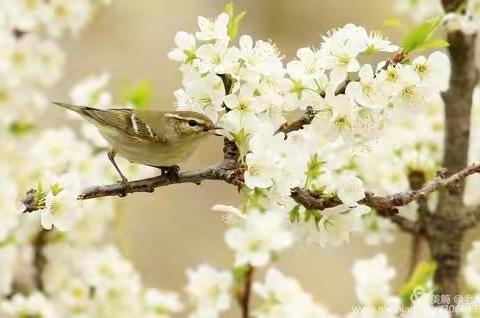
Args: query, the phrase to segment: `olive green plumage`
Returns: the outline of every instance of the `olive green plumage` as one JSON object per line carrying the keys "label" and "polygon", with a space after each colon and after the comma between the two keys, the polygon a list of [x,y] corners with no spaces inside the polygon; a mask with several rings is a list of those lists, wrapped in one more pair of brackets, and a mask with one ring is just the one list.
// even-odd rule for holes
{"label": "olive green plumage", "polygon": [[66,108],[79,114],[89,122],[95,126],[110,145],[114,153],[132,162],[152,166],[171,166],[182,162],[191,156],[201,140],[207,136],[214,134],[217,128],[207,116],[199,113],[187,111],[174,111],[168,112],[149,110],[137,110],[124,108],[100,109],[84,106],[79,106],[63,103],[54,103],[57,105]]}

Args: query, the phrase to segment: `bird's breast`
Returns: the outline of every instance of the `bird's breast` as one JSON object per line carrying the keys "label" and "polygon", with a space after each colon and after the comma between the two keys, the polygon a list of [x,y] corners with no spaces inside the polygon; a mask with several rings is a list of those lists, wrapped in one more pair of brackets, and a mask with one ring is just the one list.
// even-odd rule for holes
{"label": "bird's breast", "polygon": [[154,166],[169,166],[178,164],[189,158],[195,150],[200,140],[196,140],[187,142],[183,141],[166,142],[159,142],[155,143],[143,141],[133,137],[123,134],[120,137],[119,133],[114,130],[102,131],[102,134],[119,156],[129,160],[130,162]]}

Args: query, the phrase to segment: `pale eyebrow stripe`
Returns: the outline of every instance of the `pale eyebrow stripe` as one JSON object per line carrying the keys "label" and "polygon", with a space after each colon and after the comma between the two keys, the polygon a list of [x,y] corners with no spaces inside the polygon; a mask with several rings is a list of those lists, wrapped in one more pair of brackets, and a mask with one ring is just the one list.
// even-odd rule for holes
{"label": "pale eyebrow stripe", "polygon": [[193,120],[197,122],[201,125],[204,125],[203,119],[202,121],[200,121],[196,118],[190,117],[185,117],[175,114],[170,113],[166,113],[164,116],[167,118],[174,118],[185,121]]}
{"label": "pale eyebrow stripe", "polygon": [[134,130],[135,133],[138,134],[138,126],[135,119],[135,113],[132,112],[132,114],[130,118],[131,120],[132,126]]}
{"label": "pale eyebrow stripe", "polygon": [[168,113],[167,112],[164,116],[168,118],[175,118],[181,120],[188,120],[187,118],[180,116],[176,114]]}

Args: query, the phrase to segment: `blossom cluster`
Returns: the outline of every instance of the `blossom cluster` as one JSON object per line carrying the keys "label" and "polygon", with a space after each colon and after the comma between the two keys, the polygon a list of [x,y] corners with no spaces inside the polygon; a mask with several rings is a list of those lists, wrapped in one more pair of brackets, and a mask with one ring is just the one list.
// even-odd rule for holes
{"label": "blossom cluster", "polygon": [[190,269],[186,272],[189,280],[186,290],[194,307],[190,315],[191,318],[212,317],[218,317],[220,313],[224,312],[230,308],[232,301],[233,276],[231,272],[218,270],[207,264],[204,264],[195,269]]}
{"label": "blossom cluster", "polygon": [[280,271],[275,268],[270,268],[265,275],[265,281],[261,283],[257,282],[253,285],[254,294],[261,298],[262,302],[254,313],[255,317],[263,318],[302,317],[316,317],[333,318],[337,317],[314,301],[312,296],[303,290],[299,283],[294,279],[283,275]]}
{"label": "blossom cluster", "polygon": [[[77,195],[82,184],[111,183],[117,178],[100,149],[107,145],[87,124],[80,124],[79,134],[69,126],[49,128],[40,119],[47,103],[46,90],[61,79],[66,58],[59,41],[68,35],[79,35],[97,11],[111,1],[85,0],[22,0],[16,1],[0,0],[0,133],[2,140],[0,151],[0,284],[0,317],[43,317],[48,318],[79,317],[131,317],[164,318],[183,309],[177,294],[145,287],[136,270],[117,248],[108,243],[109,230],[115,219],[113,201],[97,200],[80,204]],[[70,95],[73,103],[109,106],[112,98],[106,87],[109,80],[108,74],[99,74],[88,78],[74,86]],[[35,199],[41,209],[37,213],[21,214],[24,209],[15,202],[31,184],[35,185]],[[135,167],[124,167],[134,175],[141,176],[147,173],[146,169]],[[123,167],[127,162],[119,162]]]}
{"label": "blossom cluster", "polygon": [[[28,155],[20,160],[27,169],[16,175],[17,186],[12,184],[12,191],[38,179],[34,197],[40,210],[34,213],[20,216],[17,211],[23,211],[24,207],[16,208],[14,201],[16,194],[5,198],[5,204],[12,203],[5,212],[5,222],[1,222],[2,242],[1,252],[6,262],[0,278],[1,294],[14,296],[0,304],[0,313],[7,317],[42,315],[49,318],[64,317],[167,317],[184,309],[176,293],[144,287],[140,277],[128,260],[121,255],[120,251],[105,240],[109,235],[109,229],[115,221],[115,206],[112,201],[102,200],[82,202],[77,199],[82,184],[110,183],[116,181],[116,176],[105,155],[97,150],[105,146],[97,132],[84,123],[80,125],[80,130],[78,134],[69,128],[48,128],[34,136],[29,132],[11,136],[12,141],[22,141],[15,146],[34,144],[25,150]],[[89,77],[71,89],[72,102],[86,101],[95,104],[94,98],[102,97],[105,107],[111,95],[107,90],[108,74],[102,74]],[[33,279],[39,256],[35,254],[35,240],[42,236],[46,237],[42,252],[45,262],[40,279],[45,293],[39,291],[27,296],[15,292],[14,286],[24,274]],[[152,174],[150,168],[127,165],[126,161],[122,160],[118,163],[131,175],[140,177]],[[12,147],[9,159],[15,154]],[[6,190],[2,195],[13,195]],[[39,286],[29,286],[34,289]]]}
{"label": "blossom cluster", "polygon": [[[396,274],[394,269],[388,265],[386,255],[380,254],[370,259],[356,261],[353,268],[353,273],[356,284],[356,291],[357,297],[361,305],[361,310],[357,310],[346,316],[349,318],[377,317],[388,318],[399,317],[399,313],[405,312],[401,299],[392,293],[391,283]],[[413,303],[406,313],[400,316],[407,318],[426,317],[446,318],[450,317],[449,312],[445,309],[433,306],[433,301],[431,292],[425,291],[418,295],[414,293],[410,296],[412,303]]]}
{"label": "blossom cluster", "polygon": [[[246,220],[236,228],[229,230],[226,236],[227,242],[237,253],[237,263],[245,263],[245,245],[259,254],[261,250],[271,253],[275,250],[266,242],[258,244],[255,231],[250,231],[249,213],[280,214],[286,220],[315,225],[299,226],[307,237],[323,244],[339,244],[348,240],[350,233],[362,230],[362,219],[371,209],[358,203],[364,198],[364,184],[353,164],[358,156],[364,155],[363,148],[377,136],[392,113],[422,109],[448,87],[449,61],[444,53],[434,52],[429,57],[419,56],[411,60],[398,58],[402,53],[399,48],[378,32],[367,32],[364,28],[350,24],[332,31],[322,38],[318,48],[303,48],[298,50],[296,60],[285,63],[273,42],[255,41],[248,35],[240,36],[237,47],[229,35],[230,24],[229,15],[222,13],[214,21],[200,17],[198,23],[200,31],[195,33],[179,32],[175,38],[176,48],[169,53],[170,58],[181,63],[184,87],[175,92],[179,109],[186,109],[204,113],[220,123],[227,137],[235,140],[246,165],[245,180],[245,204],[237,214],[247,213]],[[289,197],[291,188],[301,186],[338,196],[344,205],[322,211],[308,211],[296,205]],[[289,113],[308,108],[316,114],[312,122],[301,130],[285,134],[278,131]],[[390,58],[375,65],[362,62],[382,54]],[[283,230],[276,229],[269,237],[275,241]],[[265,265],[264,261],[253,261]]]}
{"label": "blossom cluster", "polygon": [[[370,208],[359,203],[365,196],[365,183],[378,192],[402,191],[409,187],[407,176],[409,171],[418,170],[434,173],[442,151],[438,148],[442,127],[440,93],[448,88],[450,65],[446,54],[437,51],[428,56],[402,57],[403,51],[378,32],[367,32],[364,28],[350,24],[332,31],[322,38],[318,48],[300,48],[294,60],[286,63],[273,42],[255,41],[248,35],[240,36],[237,47],[229,32],[232,21],[226,13],[213,20],[200,17],[198,22],[200,31],[195,33],[179,32],[175,37],[176,48],[169,53],[169,58],[181,63],[183,87],[175,92],[178,108],[204,113],[223,127],[226,137],[235,141],[246,169],[244,176],[243,202],[240,208],[217,204],[213,210],[224,212],[229,226],[225,238],[227,245],[235,251],[235,269],[241,271],[245,266],[260,267],[268,266],[280,252],[302,240],[314,241],[322,245],[339,245],[349,240],[351,234],[363,232],[367,241],[373,244],[392,240],[393,224],[370,213]],[[353,312],[347,317],[374,317],[382,307],[385,317],[397,317],[402,308],[401,299],[392,292],[391,281],[396,274],[387,264],[384,255],[371,260],[356,263],[354,272],[359,300],[363,308],[361,312]],[[285,277],[277,270],[271,269],[267,272],[265,284],[256,284],[254,290],[266,302],[254,312],[258,317],[292,317],[300,311],[306,316],[330,316],[325,310],[314,303],[310,295],[304,293],[296,281]],[[297,185],[338,197],[343,204],[320,211],[307,210],[290,199],[290,191]],[[431,293],[417,300],[407,316],[448,317],[448,313],[433,308]],[[299,111],[309,111],[315,114],[314,119],[301,130],[285,133],[280,130],[287,117]],[[382,55],[388,58],[376,65],[363,62]],[[391,177],[382,178],[377,177],[387,171]],[[422,128],[418,133],[411,126],[417,124]],[[406,138],[398,138],[400,132]]]}
{"label": "blossom cluster", "polygon": [[76,35],[87,26],[97,10],[111,1],[105,0],[98,1],[88,0],[54,0],[50,1],[34,0],[23,0],[17,1],[1,0],[0,5],[0,45],[2,49],[0,53],[0,106],[2,113],[0,117],[0,124],[9,125],[18,120],[27,121],[34,121],[36,110],[41,109],[45,106],[47,101],[42,90],[58,81],[62,75],[65,59],[65,55],[58,42],[61,37],[70,34]]}
{"label": "blossom cluster", "polygon": [[121,256],[117,249],[112,246],[106,246],[99,249],[86,246],[82,247],[76,246],[70,242],[60,242],[47,245],[45,252],[46,259],[49,264],[44,273],[45,291],[49,296],[39,292],[26,296],[19,294],[14,295],[12,299],[3,303],[0,309],[7,317],[38,316],[51,318],[60,317],[167,317],[171,313],[180,311],[183,307],[176,294],[143,287],[139,276],[130,263]]}

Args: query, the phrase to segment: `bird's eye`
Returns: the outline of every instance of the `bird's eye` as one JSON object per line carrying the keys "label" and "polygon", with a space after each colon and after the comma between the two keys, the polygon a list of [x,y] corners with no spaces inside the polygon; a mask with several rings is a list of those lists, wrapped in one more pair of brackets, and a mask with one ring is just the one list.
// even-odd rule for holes
{"label": "bird's eye", "polygon": [[189,119],[188,124],[190,127],[194,127],[198,125],[198,122],[194,120],[190,120]]}

